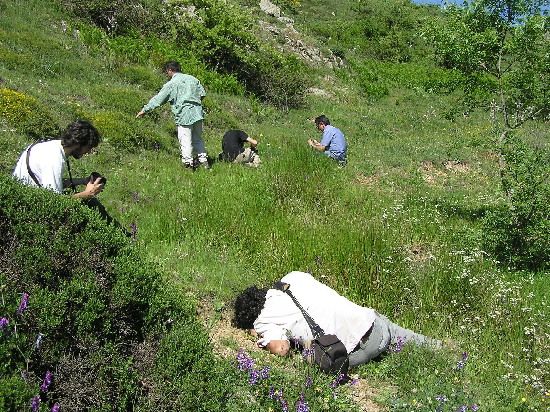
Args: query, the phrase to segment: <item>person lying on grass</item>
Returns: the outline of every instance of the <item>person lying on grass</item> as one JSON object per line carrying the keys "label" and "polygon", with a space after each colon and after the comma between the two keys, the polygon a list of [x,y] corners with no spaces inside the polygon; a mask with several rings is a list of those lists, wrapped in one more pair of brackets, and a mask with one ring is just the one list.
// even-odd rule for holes
{"label": "person lying on grass", "polygon": [[[349,365],[353,366],[366,363],[386,351],[390,345],[402,345],[405,341],[437,348],[442,345],[441,341],[430,338],[399,326],[373,309],[359,306],[340,295],[334,290],[318,281],[308,273],[293,271],[283,277],[281,281],[287,283],[295,298],[307,312],[327,334],[335,334],[345,346],[349,356]],[[295,304],[287,293],[274,289],[260,289],[254,285],[244,290],[235,300],[233,323],[235,327],[247,330],[258,339],[256,344],[274,354],[285,356],[291,348],[291,342],[295,342],[305,348],[313,338],[312,332],[299,308]]]}

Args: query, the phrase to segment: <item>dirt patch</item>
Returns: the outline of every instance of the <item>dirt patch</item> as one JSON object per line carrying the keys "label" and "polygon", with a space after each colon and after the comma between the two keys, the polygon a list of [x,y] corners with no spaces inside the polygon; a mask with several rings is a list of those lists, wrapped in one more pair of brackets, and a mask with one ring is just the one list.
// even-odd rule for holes
{"label": "dirt patch", "polygon": [[407,255],[406,259],[411,262],[424,263],[429,260],[434,259],[434,257],[430,250],[428,246],[421,244],[413,244],[405,248],[406,255]]}
{"label": "dirt patch", "polygon": [[[243,348],[248,353],[258,353],[259,350],[256,345],[254,338],[244,331],[233,327],[231,323],[231,312],[227,307],[216,311],[209,302],[201,302],[198,308],[198,314],[202,324],[209,332],[210,337],[214,354],[226,360],[231,360],[235,358],[239,348]],[[372,400],[376,392],[364,379],[360,379],[357,375],[352,375],[351,378],[357,381],[351,388],[351,394],[355,402],[359,405],[360,411],[365,412],[381,412],[385,410],[378,405]],[[267,352],[265,356],[270,356]]]}
{"label": "dirt patch", "polygon": [[466,173],[470,170],[470,166],[467,164],[463,162],[457,161],[446,161],[443,163],[443,167],[447,170],[451,172],[458,173]]}
{"label": "dirt patch", "polygon": [[360,173],[355,176],[354,181],[356,183],[360,185],[370,186],[374,186],[379,180],[379,176],[375,175],[367,175]]}

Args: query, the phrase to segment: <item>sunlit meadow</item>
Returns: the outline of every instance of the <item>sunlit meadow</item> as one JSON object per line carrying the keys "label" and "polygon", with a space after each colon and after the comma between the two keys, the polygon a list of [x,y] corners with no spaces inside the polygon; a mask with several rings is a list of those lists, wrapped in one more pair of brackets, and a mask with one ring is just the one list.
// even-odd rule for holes
{"label": "sunlit meadow", "polygon": [[[333,377],[320,375],[296,353],[287,362],[257,353],[245,352],[233,342],[227,342],[236,355],[231,359],[243,398],[251,397],[250,410],[335,411],[359,410],[351,394],[356,378],[375,389],[374,399],[381,409],[401,411],[549,411],[550,329],[548,325],[548,274],[513,270],[483,251],[480,220],[486,211],[503,202],[493,145],[498,134],[486,112],[450,115],[457,96],[433,94],[420,88],[396,88],[377,101],[367,100],[355,84],[348,83],[346,69],[319,69],[317,86],[326,89],[328,96],[309,96],[306,108],[283,112],[250,98],[208,93],[205,139],[213,170],[190,173],[183,170],[168,107],[139,122],[131,118],[155,91],[130,84],[110,68],[113,62],[99,53],[89,53],[76,34],[64,30],[60,21],[66,17],[53,15],[46,30],[64,46],[41,57],[41,67],[52,67],[51,71],[30,70],[24,73],[0,61],[1,84],[49,104],[60,124],[81,112],[118,121],[114,128],[143,132],[148,141],[146,150],[115,147],[110,133],[93,154],[71,165],[74,175],[85,175],[94,169],[109,178],[100,200],[131,234],[134,246],[186,294],[213,305],[217,312],[231,311],[232,298],[247,285],[267,286],[291,270],[308,271],[353,301],[372,307],[403,326],[446,341],[445,348],[434,352],[405,346],[372,363],[353,370],[353,381],[336,387]],[[344,169],[311,151],[305,141],[318,135],[312,119],[324,113],[345,133],[349,143],[349,163]],[[216,162],[225,129],[241,128],[258,140],[262,166],[256,170]],[[1,41],[23,47],[13,33],[23,30],[28,37],[40,23],[15,1],[0,15]],[[30,139],[9,126],[2,126],[0,166],[7,174]],[[548,129],[534,124],[521,132],[548,147]],[[132,93],[117,95],[125,107],[111,108],[113,88]],[[15,324],[8,317],[1,333]],[[162,85],[162,74],[153,71]]]}

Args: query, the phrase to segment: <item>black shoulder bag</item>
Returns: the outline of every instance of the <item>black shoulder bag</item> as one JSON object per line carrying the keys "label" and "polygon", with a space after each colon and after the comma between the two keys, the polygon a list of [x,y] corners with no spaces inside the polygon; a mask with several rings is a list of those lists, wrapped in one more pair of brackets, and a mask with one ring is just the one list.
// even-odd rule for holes
{"label": "black shoulder bag", "polygon": [[323,372],[330,373],[347,374],[349,366],[349,360],[347,351],[344,345],[336,335],[330,334],[325,334],[323,330],[311,317],[299,303],[290,290],[290,284],[279,281],[274,284],[274,288],[287,294],[301,311],[313,334],[312,348],[313,354],[313,360],[320,368]]}

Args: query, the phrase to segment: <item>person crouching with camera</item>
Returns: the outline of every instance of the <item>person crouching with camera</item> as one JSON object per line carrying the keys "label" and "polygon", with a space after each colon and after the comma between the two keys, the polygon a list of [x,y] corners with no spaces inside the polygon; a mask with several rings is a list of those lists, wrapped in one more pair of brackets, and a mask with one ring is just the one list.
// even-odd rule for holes
{"label": "person crouching with camera", "polygon": [[[95,172],[88,177],[79,179],[73,179],[70,168],[69,157],[79,159],[93,150],[100,143],[101,137],[98,131],[88,120],[76,120],[68,125],[58,140],[51,140],[36,142],[25,149],[20,156],[14,170],[13,175],[25,185],[44,187],[57,193],[62,194],[65,188],[73,189],[72,197],[82,199],[87,206],[98,210],[103,218],[109,223],[113,222],[103,206],[96,197],[104,188],[106,182],[106,178]],[[85,185],[84,189],[80,192],[75,189],[80,185]],[[69,179],[62,178],[66,169],[69,175]],[[115,226],[120,226],[116,221]]]}

